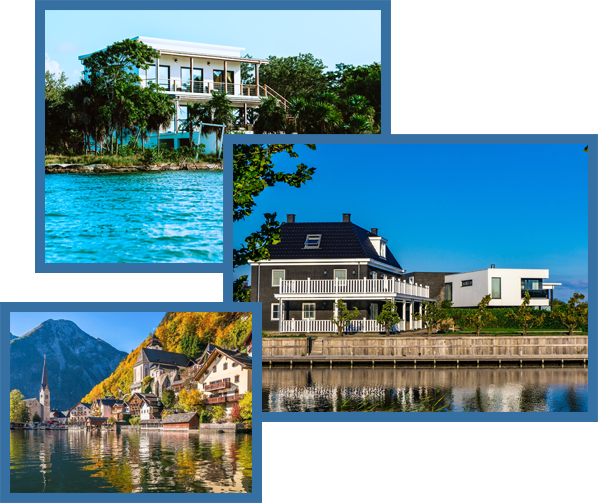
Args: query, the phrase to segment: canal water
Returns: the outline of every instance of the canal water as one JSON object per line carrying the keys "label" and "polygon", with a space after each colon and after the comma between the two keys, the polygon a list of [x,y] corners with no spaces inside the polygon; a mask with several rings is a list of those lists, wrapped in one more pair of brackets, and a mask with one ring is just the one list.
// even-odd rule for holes
{"label": "canal water", "polygon": [[418,411],[455,412],[584,412],[588,410],[588,370],[583,368],[521,369],[443,369],[345,368],[334,368],[292,369],[288,368],[262,369],[263,393],[262,400],[264,412],[341,411]]}
{"label": "canal water", "polygon": [[210,263],[223,262],[223,172],[197,171],[177,171],[173,172],[87,174],[51,174],[45,176],[45,263]]}
{"label": "canal water", "polygon": [[252,492],[252,434],[221,433],[192,431],[176,432],[149,431],[95,432],[71,429],[67,431],[44,431],[10,430],[10,492],[57,493],[119,492],[124,493],[150,492],[243,493]]}

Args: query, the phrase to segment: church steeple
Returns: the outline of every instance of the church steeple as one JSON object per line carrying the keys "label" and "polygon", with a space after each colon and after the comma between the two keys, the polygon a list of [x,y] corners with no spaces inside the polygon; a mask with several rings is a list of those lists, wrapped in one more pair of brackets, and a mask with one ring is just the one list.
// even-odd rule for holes
{"label": "church steeple", "polygon": [[48,388],[47,372],[46,365],[46,355],[44,355],[44,363],[42,377],[41,384],[41,388],[42,390]]}

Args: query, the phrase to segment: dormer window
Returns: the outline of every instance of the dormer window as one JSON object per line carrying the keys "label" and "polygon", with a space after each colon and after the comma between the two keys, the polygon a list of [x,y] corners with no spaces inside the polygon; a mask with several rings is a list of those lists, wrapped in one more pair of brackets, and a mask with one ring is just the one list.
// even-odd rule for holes
{"label": "dormer window", "polygon": [[316,235],[310,234],[312,235],[307,235],[304,247],[304,249],[319,248],[320,246],[321,238],[321,234],[317,235]]}

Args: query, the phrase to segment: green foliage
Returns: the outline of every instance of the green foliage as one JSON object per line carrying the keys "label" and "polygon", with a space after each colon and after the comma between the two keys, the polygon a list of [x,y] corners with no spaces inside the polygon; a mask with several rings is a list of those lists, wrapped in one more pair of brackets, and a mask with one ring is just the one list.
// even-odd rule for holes
{"label": "green foliage", "polygon": [[233,281],[233,302],[250,302],[251,298],[251,290],[245,286],[249,275],[244,275]]}
{"label": "green foliage", "polygon": [[[302,163],[298,164],[295,171],[289,173],[276,171],[272,157],[276,154],[285,152],[292,158],[299,158],[292,144],[273,145],[267,144],[252,144],[246,145],[234,144],[233,149],[233,221],[243,220],[247,216],[251,215],[256,204],[254,200],[265,188],[275,186],[278,182],[294,187],[299,188],[308,181],[312,179],[315,170]],[[265,213],[265,221],[261,226],[260,230],[252,233],[245,239],[245,244],[239,249],[233,249],[233,268],[247,264],[249,260],[265,260],[269,258],[268,246],[276,244],[280,241],[280,223],[276,221],[276,213]],[[244,300],[250,298],[242,289],[243,279],[239,278],[234,284],[234,295],[236,300]],[[311,150],[315,150],[316,145],[307,145]]]}
{"label": "green foliage", "polygon": [[226,413],[225,408],[221,405],[217,405],[213,407],[212,408],[211,412],[212,420],[214,423],[218,423],[222,422],[225,418],[226,417]]}
{"label": "green foliage", "polygon": [[321,60],[316,58],[311,54],[300,54],[297,56],[283,57],[269,56],[269,64],[260,66],[259,70],[260,74],[260,85],[267,85],[288,99],[326,90],[327,84],[327,77],[324,71],[326,67]]}
{"label": "green foliage", "polygon": [[523,332],[523,336],[526,336],[529,329],[536,325],[541,325],[545,317],[545,313],[543,312],[538,316],[533,309],[529,307],[530,301],[530,292],[525,291],[522,304],[516,311],[512,311],[506,314],[507,318],[515,320],[521,327]]}
{"label": "green foliage", "polygon": [[63,71],[58,75],[52,73],[48,71],[45,71],[45,100],[56,103],[61,102],[63,99],[64,92],[68,87],[66,83],[68,79]]}
{"label": "green foliage", "polygon": [[244,397],[239,401],[240,414],[242,421],[247,424],[252,422],[252,391],[247,391]]}
{"label": "green foliage", "polygon": [[199,357],[205,349],[205,345],[202,345],[199,339],[196,335],[192,334],[185,334],[181,340],[179,348],[179,352],[184,354],[191,359],[195,359]]}
{"label": "green foliage", "polygon": [[274,133],[284,133],[286,128],[286,111],[279,103],[277,99],[273,97],[270,97],[261,99],[261,105],[254,110],[257,116],[253,124],[253,130],[255,134]]}
{"label": "green foliage", "polygon": [[343,337],[343,330],[350,325],[351,321],[359,316],[360,316],[360,312],[355,306],[352,311],[347,309],[347,304],[344,303],[342,299],[338,299],[335,304],[336,314],[332,314],[331,321],[337,328],[337,332],[339,336]]}
{"label": "green foliage", "polygon": [[176,396],[173,390],[169,388],[166,389],[162,391],[161,401],[165,408],[169,409],[174,407],[174,406],[176,402]]}
{"label": "green foliage", "polygon": [[551,314],[551,318],[558,320],[568,329],[568,334],[572,336],[574,328],[587,326],[588,322],[588,303],[584,302],[585,296],[575,292],[566,305],[561,305],[555,308],[554,309]]}
{"label": "green foliage", "polygon": [[212,416],[210,411],[206,409],[200,413],[199,422],[202,424],[207,424],[212,422]]}
{"label": "green foliage", "polygon": [[144,393],[152,393],[152,387],[154,382],[154,378],[150,376],[147,376],[143,379],[142,384],[143,384],[141,392]]}
{"label": "green foliage", "polygon": [[454,304],[450,301],[445,299],[440,304],[440,308],[445,310],[447,309],[451,309],[453,305]]}
{"label": "green foliage", "polygon": [[496,321],[496,317],[492,313],[489,304],[491,300],[491,295],[489,294],[484,296],[478,304],[478,309],[472,313],[465,314],[464,318],[468,325],[472,327],[476,330],[476,336],[479,336],[481,329],[489,325],[492,321]]}
{"label": "green foliage", "polygon": [[109,417],[107,420],[107,423],[110,424],[114,424],[116,421],[117,420],[113,417]]}
{"label": "green foliage", "polygon": [[131,417],[129,420],[129,424],[134,425],[139,425],[141,420],[139,416],[134,416],[136,417]]}
{"label": "green foliage", "polygon": [[435,301],[423,301],[421,305],[421,314],[415,312],[413,316],[415,320],[421,320],[427,330],[428,336],[432,336],[432,332],[442,320],[446,318],[446,311],[438,306]]}
{"label": "green foliage", "polygon": [[32,422],[35,423],[39,423],[43,420],[42,419],[37,412],[33,415]]}
{"label": "green foliage", "polygon": [[386,335],[390,335],[390,331],[393,327],[395,325],[401,321],[401,318],[398,312],[396,303],[392,300],[387,300],[383,306],[382,310],[376,318],[376,321],[384,326],[386,333]]}
{"label": "green foliage", "polygon": [[10,421],[27,423],[29,422],[30,414],[28,407],[24,401],[24,397],[18,389],[15,389],[10,392]]}

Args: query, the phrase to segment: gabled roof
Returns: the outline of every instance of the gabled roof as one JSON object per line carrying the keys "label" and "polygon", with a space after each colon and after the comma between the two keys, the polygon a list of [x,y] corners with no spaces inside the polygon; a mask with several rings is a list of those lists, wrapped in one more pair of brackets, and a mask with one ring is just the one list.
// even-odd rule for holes
{"label": "gabled roof", "polygon": [[101,404],[107,406],[113,407],[115,405],[122,405],[123,403],[123,401],[118,399],[100,399]]}
{"label": "gabled roof", "polygon": [[76,404],[67,411],[68,414],[79,405],[81,405],[89,409],[91,408],[91,404],[86,403],[82,402],[79,402]]}
{"label": "gabled roof", "polygon": [[[365,258],[385,263],[396,268],[403,269],[387,246],[386,253],[386,258],[381,257],[376,251],[369,238],[374,237],[380,237],[350,222],[313,222],[311,223],[282,223],[280,230],[280,240],[278,244],[269,246],[270,259],[342,259]],[[305,248],[306,237],[310,234],[321,235],[320,245],[316,248]]]}
{"label": "gabled roof", "polygon": [[186,423],[190,421],[198,413],[194,412],[187,412],[189,413],[175,414],[171,414],[162,419],[162,424],[175,423]]}
{"label": "gabled roof", "polygon": [[221,355],[226,357],[235,361],[245,368],[252,368],[252,360],[245,354],[235,351],[225,350],[214,345],[214,350],[206,362],[198,371],[193,380],[197,380],[200,375],[203,374],[206,369],[209,369],[211,362],[215,359],[217,355]]}
{"label": "gabled roof", "polygon": [[188,357],[184,354],[153,349],[143,348],[140,353],[136,363],[144,362],[181,367],[186,367],[189,361]]}

